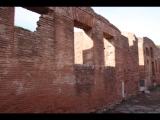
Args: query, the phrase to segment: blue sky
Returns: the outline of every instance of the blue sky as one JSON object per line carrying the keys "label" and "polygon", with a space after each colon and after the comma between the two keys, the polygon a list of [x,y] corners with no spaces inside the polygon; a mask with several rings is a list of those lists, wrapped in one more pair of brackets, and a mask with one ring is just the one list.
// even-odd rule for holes
{"label": "blue sky", "polygon": [[[92,7],[96,13],[100,14],[101,15],[107,19],[113,24],[121,31],[126,31],[134,33],[138,37],[147,37],[153,40],[156,45],[160,45],[160,35],[159,37],[160,31],[160,14],[159,16],[160,11],[160,7]],[[29,29],[33,31],[36,29],[38,19],[39,20],[40,15],[22,8],[20,7],[16,7],[15,12],[15,25],[21,26],[25,28]]]}

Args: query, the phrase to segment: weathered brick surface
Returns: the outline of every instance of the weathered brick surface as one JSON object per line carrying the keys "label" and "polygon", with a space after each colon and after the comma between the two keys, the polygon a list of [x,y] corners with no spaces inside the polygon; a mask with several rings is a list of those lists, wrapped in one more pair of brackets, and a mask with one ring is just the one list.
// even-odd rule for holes
{"label": "weathered brick surface", "polygon": [[[139,53],[140,59],[139,57],[140,65],[139,67],[140,71],[140,79],[142,79],[146,80],[146,89],[149,89],[149,87],[152,87],[154,83],[160,84],[160,68],[159,70],[160,66],[160,51],[153,42],[152,40],[146,37],[142,37],[144,38],[139,38],[138,41]],[[153,67],[152,65],[153,62]]]}
{"label": "weathered brick surface", "polygon": [[[87,7],[24,7],[35,12],[42,14],[37,24],[38,26],[36,31],[31,32],[18,28],[14,27],[14,7],[0,7],[0,102],[0,112],[3,113],[54,113],[84,113],[96,111],[98,109],[114,104],[119,100],[126,99],[134,95],[139,94],[139,79],[147,79],[147,86],[152,85],[154,81],[152,73],[147,71],[146,59],[150,62],[154,62],[155,80],[157,84],[160,84],[160,66],[159,49],[157,49],[153,42],[147,38],[137,38],[133,33],[122,33],[112,24],[108,20],[94,12],[91,8]],[[146,56],[145,47],[152,48],[153,52],[153,58]],[[73,27],[84,29],[84,32],[74,33]]]}
{"label": "weathered brick surface", "polygon": [[123,35],[128,38],[128,45],[127,45],[128,47],[125,53],[125,58],[124,56],[125,62],[126,63],[122,63],[126,66],[125,69],[125,81],[124,83],[125,87],[125,91],[126,97],[131,95],[138,94],[139,90],[139,70],[138,53],[138,40],[136,36],[132,33],[126,32],[122,32],[122,36]]}

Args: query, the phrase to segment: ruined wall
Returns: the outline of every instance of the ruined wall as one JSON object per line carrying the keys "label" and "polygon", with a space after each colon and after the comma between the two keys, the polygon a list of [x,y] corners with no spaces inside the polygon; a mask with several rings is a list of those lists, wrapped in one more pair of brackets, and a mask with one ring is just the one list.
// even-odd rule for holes
{"label": "ruined wall", "polygon": [[142,79],[146,80],[146,89],[148,89],[154,85],[154,83],[155,83],[159,84],[160,70],[159,72],[160,65],[159,67],[160,62],[159,60],[160,58],[159,53],[160,51],[153,42],[152,40],[146,37],[142,37],[144,38],[138,38],[139,48],[139,57],[140,57],[139,61],[141,61],[140,64],[140,79]]}
{"label": "ruined wall", "polygon": [[[81,113],[92,112],[105,106],[111,105],[125,98],[138,94],[139,88],[138,50],[138,45],[136,36],[134,34],[128,33],[124,35],[112,24],[108,20],[94,12],[92,8],[86,7],[24,7],[28,9],[41,14],[39,21],[37,23],[38,26],[36,31],[31,32],[18,28],[14,27],[14,7],[0,7],[0,85],[0,112],[4,113],[8,112],[23,113]],[[84,32],[74,33],[74,26],[84,30]]]}
{"label": "ruined wall", "polygon": [[126,52],[122,52],[126,55],[124,56],[125,62],[122,64],[126,64],[124,65],[125,67],[125,80],[124,84],[125,86],[124,90],[125,88],[126,97],[131,97],[129,96],[138,94],[139,90],[139,65],[138,58],[139,60],[138,53],[138,40],[136,36],[132,33],[126,32],[122,32],[122,35],[125,36],[128,40],[128,46],[127,44],[128,48],[127,47]]}

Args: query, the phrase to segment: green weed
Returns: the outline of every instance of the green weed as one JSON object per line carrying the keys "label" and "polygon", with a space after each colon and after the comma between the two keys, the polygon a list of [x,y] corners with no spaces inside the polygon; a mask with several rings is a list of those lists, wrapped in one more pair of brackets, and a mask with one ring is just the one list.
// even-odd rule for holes
{"label": "green weed", "polygon": [[24,28],[20,26],[16,26],[14,27],[19,28],[27,31],[32,32],[31,30]]}

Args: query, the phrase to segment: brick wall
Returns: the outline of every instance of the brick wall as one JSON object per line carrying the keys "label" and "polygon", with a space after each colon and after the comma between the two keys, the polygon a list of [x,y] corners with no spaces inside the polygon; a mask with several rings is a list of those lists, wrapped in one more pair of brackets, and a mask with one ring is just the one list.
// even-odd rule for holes
{"label": "brick wall", "polygon": [[135,95],[139,93],[139,78],[140,80],[139,75],[139,63],[138,58],[139,60],[138,53],[138,40],[136,36],[132,33],[126,32],[122,32],[122,35],[126,37],[127,39],[128,37],[128,42],[127,49],[124,51],[127,51],[122,53],[125,53],[125,58],[124,56],[125,62],[125,83],[124,81],[125,89],[126,97],[130,97],[131,95]]}
{"label": "brick wall", "polygon": [[[134,34],[130,33],[123,33],[121,34],[119,30],[107,20],[103,17],[97,14],[90,7],[42,7],[44,8],[38,7],[34,9],[34,7],[25,7],[28,9],[38,12],[42,14],[37,24],[38,26],[36,31],[32,32],[27,31],[20,28],[14,27],[14,7],[0,7],[0,86],[0,112],[5,113],[84,113],[93,112],[106,106],[113,105],[120,100],[127,99],[133,95],[139,94],[139,82],[144,65],[138,63],[143,63],[143,56],[137,53],[143,53],[142,48],[142,42],[139,42]],[[158,58],[151,61],[157,60],[156,82],[159,84],[159,53],[157,48],[152,45],[154,53]],[[85,32],[74,33],[74,26],[83,29]],[[145,44],[149,46],[149,42],[144,42]]]}
{"label": "brick wall", "polygon": [[[159,84],[160,82],[160,70],[159,72],[160,65],[159,67],[160,62],[159,60],[160,58],[159,53],[160,51],[153,42],[152,40],[146,37],[142,37],[144,38],[138,38],[139,46],[138,45],[139,49],[139,55],[141,63],[140,68],[140,73],[141,77],[139,78],[147,80],[146,81],[146,89],[148,89],[154,85],[154,83],[155,83]],[[152,54],[151,51],[153,52]],[[153,67],[152,65],[153,62]],[[152,50],[150,49],[152,48]]]}

